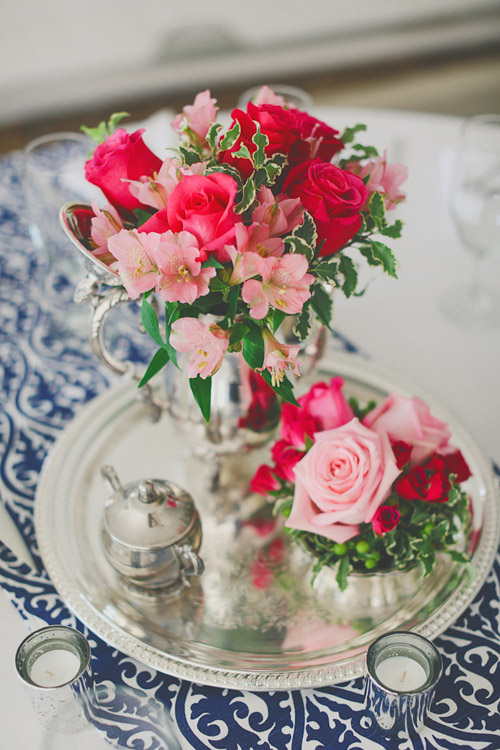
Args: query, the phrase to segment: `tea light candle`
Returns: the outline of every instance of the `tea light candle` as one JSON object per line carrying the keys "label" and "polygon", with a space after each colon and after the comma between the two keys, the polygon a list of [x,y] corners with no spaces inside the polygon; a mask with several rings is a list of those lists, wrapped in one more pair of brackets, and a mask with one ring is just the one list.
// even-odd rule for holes
{"label": "tea light candle", "polygon": [[433,697],[435,686],[442,672],[442,664],[440,654],[432,643],[418,634],[407,632],[395,632],[379,637],[368,649],[366,660],[368,676],[366,687],[366,703],[368,709],[380,728],[386,732],[396,732],[407,729],[411,726],[418,731],[422,728]]}
{"label": "tea light candle", "polygon": [[33,632],[22,642],[17,651],[15,660],[18,674],[24,685],[41,723],[48,729],[63,732],[75,732],[87,725],[83,710],[84,705],[91,700],[93,684],[90,663],[91,655],[88,641],[79,631],[63,626],[49,626]]}
{"label": "tea light candle", "polygon": [[380,662],[376,669],[376,675],[380,682],[388,688],[399,691],[412,691],[421,688],[427,680],[427,674],[423,666],[417,661],[407,656],[392,656]]}
{"label": "tea light candle", "polygon": [[56,687],[73,681],[78,676],[81,666],[81,659],[78,654],[69,650],[62,648],[55,648],[44,652],[37,656],[30,668],[29,672],[29,676],[32,682],[41,687]]}

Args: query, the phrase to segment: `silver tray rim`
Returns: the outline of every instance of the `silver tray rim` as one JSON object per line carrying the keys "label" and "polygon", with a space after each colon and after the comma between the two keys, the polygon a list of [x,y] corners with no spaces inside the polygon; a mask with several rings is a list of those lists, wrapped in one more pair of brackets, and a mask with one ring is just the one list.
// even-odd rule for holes
{"label": "silver tray rim", "polygon": [[[76,584],[74,575],[61,558],[51,522],[51,515],[56,496],[60,463],[69,452],[82,451],[78,439],[84,425],[100,417],[110,404],[124,404],[137,405],[137,387],[135,382],[124,379],[87,404],[66,427],[50,451],[43,465],[35,497],[35,529],[41,556],[48,574],[60,596],[75,616],[104,641],[145,665],[171,676],[206,685],[254,691],[285,690],[324,686],[347,681],[365,674],[365,647],[350,656],[317,666],[279,671],[256,667],[250,671],[209,666],[184,658],[175,657],[144,642],[108,619],[104,612],[97,611]],[[477,465],[484,490],[484,514],[479,540],[471,561],[473,576],[463,576],[451,596],[410,629],[431,640],[443,633],[464,611],[479,591],[487,577],[495,559],[500,536],[500,485],[489,460],[470,433],[450,410],[431,394],[409,380],[357,355],[330,351],[321,362],[321,370],[329,369],[344,377],[349,377],[386,392],[394,391],[409,396],[420,396],[439,417],[447,422],[454,438],[458,437],[463,453]]]}

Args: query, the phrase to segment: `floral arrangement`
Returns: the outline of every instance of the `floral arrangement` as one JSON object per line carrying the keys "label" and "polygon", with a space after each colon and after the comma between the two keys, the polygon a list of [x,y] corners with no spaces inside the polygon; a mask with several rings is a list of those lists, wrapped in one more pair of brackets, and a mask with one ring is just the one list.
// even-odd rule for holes
{"label": "floral arrangement", "polygon": [[[401,221],[388,222],[386,216],[404,197],[399,188],[406,177],[406,167],[388,164],[385,156],[356,140],[365,127],[359,124],[341,133],[309,114],[292,107],[265,86],[245,110],[234,109],[227,129],[216,121],[218,108],[209,91],[204,91],[171,123],[180,138],[178,149],[162,160],[143,142],[143,129],[130,133],[117,127],[121,114],[93,129],[84,128],[99,144],[86,164],[86,179],[100,188],[109,203],[101,208],[94,201],[90,235],[81,239],[89,250],[116,274],[132,299],[142,298],[142,323],[158,347],[141,383],[145,383],[180,352],[190,355],[187,367],[191,388],[207,421],[210,414],[211,380],[227,352],[242,351],[244,360],[285,402],[296,403],[288,374],[299,375],[298,347],[279,341],[279,328],[286,316],[297,316],[294,330],[299,342],[307,338],[313,317],[329,328],[332,320],[332,290],[339,287],[348,298],[356,292],[358,277],[355,253],[395,278],[397,261],[384,239],[400,237]],[[164,316],[158,317],[149,297],[154,293],[165,303]]]}
{"label": "floral arrangement", "polygon": [[342,378],[334,377],[329,383],[319,382],[298,399],[299,405],[283,404],[280,439],[271,447],[273,465],[260,465],[251,482],[252,490],[274,499],[276,513],[283,514],[288,533],[317,559],[313,569],[316,574],[324,565],[335,567],[338,584],[343,591],[350,573],[390,571],[420,565],[425,576],[431,572],[438,552],[445,552],[455,561],[465,564],[468,560],[456,540],[467,531],[471,516],[469,499],[460,485],[472,475],[460,451],[449,444],[450,432],[447,425],[432,415],[427,405],[419,398],[391,394],[380,404],[369,403],[363,410],[356,401],[345,398]]}

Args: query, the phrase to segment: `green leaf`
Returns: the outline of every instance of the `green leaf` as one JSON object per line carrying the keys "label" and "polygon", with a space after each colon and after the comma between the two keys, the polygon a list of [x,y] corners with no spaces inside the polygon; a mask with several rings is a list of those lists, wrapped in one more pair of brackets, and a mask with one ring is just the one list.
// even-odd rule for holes
{"label": "green leaf", "polygon": [[271,374],[267,370],[263,370],[261,374],[264,380],[269,384],[282,400],[296,406],[300,406],[295,397],[292,384],[285,375],[281,383],[273,385]]}
{"label": "green leaf", "polygon": [[151,304],[143,296],[142,300],[141,311],[141,320],[145,330],[150,336],[161,348],[165,348],[165,342],[161,336],[157,314]]}
{"label": "green leaf", "polygon": [[139,227],[143,225],[148,219],[150,219],[154,212],[149,211],[139,208],[133,209],[133,213],[136,218],[136,226]]}
{"label": "green leaf", "polygon": [[223,269],[225,265],[218,261],[215,255],[211,255],[207,260],[202,263],[201,268],[203,269],[211,267],[213,267],[217,269]]}
{"label": "green leaf", "polygon": [[342,252],[339,259],[339,271],[344,277],[344,282],[341,288],[347,299],[355,292],[358,279],[357,267],[350,257],[345,255]]}
{"label": "green leaf", "polygon": [[272,308],[272,329],[273,333],[276,332],[286,317],[286,313],[280,310]]}
{"label": "green leaf", "polygon": [[214,123],[209,129],[207,133],[206,140],[213,153],[217,147],[217,142],[218,134],[222,126],[220,123]]}
{"label": "green leaf", "polygon": [[252,326],[242,340],[243,348],[242,350],[245,361],[250,366],[252,370],[256,370],[262,367],[264,359],[264,343],[261,330],[258,326]]}
{"label": "green leaf", "polygon": [[227,300],[227,316],[230,320],[234,320],[236,314],[240,291],[239,286],[235,286],[230,289]]}
{"label": "green leaf", "polygon": [[109,118],[107,126],[108,128],[108,132],[111,133],[115,130],[118,124],[124,119],[131,116],[128,112],[121,111],[123,112],[113,113]]}
{"label": "green leaf", "polygon": [[248,326],[242,323],[236,323],[231,330],[229,340],[229,345],[233,346],[242,340],[243,337],[247,334],[249,330]]}
{"label": "green leaf", "polygon": [[210,421],[211,403],[211,392],[212,378],[208,377],[204,379],[198,375],[196,378],[190,378],[189,381],[191,390],[195,399],[199,406],[202,413],[203,417],[207,423]]}
{"label": "green leaf", "polygon": [[303,307],[301,312],[298,314],[296,323],[293,329],[293,331],[299,340],[302,341],[306,340],[311,330],[312,321],[311,310],[310,305],[306,302]]}
{"label": "green leaf", "polygon": [[346,128],[340,137],[340,139],[345,145],[353,142],[357,133],[361,131],[366,131],[367,128],[365,124],[359,123],[354,126]]}
{"label": "green leaf", "polygon": [[270,186],[273,185],[277,178],[281,173],[287,162],[287,158],[285,154],[277,153],[271,157],[267,158],[264,163],[262,169],[259,169],[256,178],[257,186],[266,185]]}
{"label": "green leaf", "polygon": [[235,207],[235,212],[240,214],[247,210],[252,205],[255,200],[256,196],[256,190],[254,180],[250,177],[246,182],[243,188],[243,192],[242,197],[240,201]]}
{"label": "green leaf", "polygon": [[380,229],[380,234],[396,239],[401,237],[402,230],[403,226],[403,222],[400,220],[396,220],[394,223],[384,228]]}
{"label": "green leaf", "polygon": [[338,273],[339,269],[339,262],[336,258],[340,257],[337,253],[335,260],[323,260],[314,267],[310,269],[313,274],[328,282],[334,282]]}
{"label": "green leaf", "polygon": [[205,175],[216,173],[222,173],[228,175],[234,179],[238,186],[238,191],[242,189],[243,183],[239,171],[234,167],[228,164],[213,164],[205,170]]}
{"label": "green leaf", "polygon": [[470,561],[469,557],[460,551],[451,549],[448,553],[451,559],[455,562],[465,564],[469,563]]}
{"label": "green leaf", "polygon": [[348,576],[351,571],[351,565],[347,556],[342,556],[338,565],[336,579],[337,582],[341,591],[347,590],[348,585]]}
{"label": "green leaf", "polygon": [[200,162],[201,158],[200,153],[197,149],[183,146],[179,146],[179,151],[182,157],[185,164],[189,166],[196,163]]}
{"label": "green leaf", "polygon": [[138,387],[142,387],[168,363],[170,359],[167,349],[161,348],[156,352],[148,366],[140,382]]}
{"label": "green leaf", "polygon": [[109,122],[102,121],[95,127],[92,128],[84,125],[80,128],[83,133],[98,144],[102,143],[115,129],[119,122],[124,118],[129,116],[129,114],[125,112],[113,113],[108,121]]}
{"label": "green leaf", "polygon": [[333,312],[333,301],[330,294],[318,283],[312,285],[312,295],[310,299],[310,303],[320,322],[327,327],[330,328]]}
{"label": "green leaf", "polygon": [[256,123],[257,130],[252,139],[252,142],[256,145],[256,149],[253,155],[253,159],[256,170],[263,166],[266,158],[265,152],[265,148],[269,143],[269,138],[264,134],[261,131],[259,123]]}
{"label": "green leaf", "polygon": [[[300,238],[304,240],[306,244],[314,248],[317,242],[317,232],[316,225],[311,215],[306,211],[303,212],[303,220],[301,224],[294,228],[291,236]],[[284,239],[289,239],[288,237]]]}
{"label": "green leaf", "polygon": [[245,144],[241,144],[240,148],[236,151],[232,152],[232,157],[247,159],[253,162],[253,158],[248,148]]}
{"label": "green leaf", "polygon": [[377,227],[382,228],[384,224],[385,220],[385,205],[384,200],[382,196],[379,192],[374,192],[370,197],[368,202],[370,214],[374,220]]}
{"label": "green leaf", "polygon": [[397,279],[397,261],[390,248],[384,244],[370,239],[369,244],[361,246],[359,249],[362,254],[367,260],[370,265],[375,266],[382,265],[384,271],[390,276]]}
{"label": "green leaf", "polygon": [[302,238],[291,235],[284,239],[286,243],[289,247],[291,252],[297,253],[305,256],[310,263],[314,255],[314,248],[307,244],[307,242]]}
{"label": "green leaf", "polygon": [[226,132],[219,145],[220,151],[228,150],[232,148],[238,139],[241,133],[241,127],[237,120],[234,124],[235,125]]}

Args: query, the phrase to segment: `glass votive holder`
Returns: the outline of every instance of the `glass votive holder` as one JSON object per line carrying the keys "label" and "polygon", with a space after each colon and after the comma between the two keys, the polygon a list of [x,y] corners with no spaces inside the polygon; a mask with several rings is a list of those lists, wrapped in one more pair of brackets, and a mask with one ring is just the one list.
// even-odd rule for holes
{"label": "glass votive holder", "polygon": [[442,659],[437,649],[429,640],[418,634],[402,631],[396,631],[382,636],[372,643],[367,652],[366,707],[380,729],[389,734],[403,732],[421,731],[434,696],[435,687],[442,674]]}
{"label": "glass votive holder", "polygon": [[[283,84],[270,84],[266,87],[271,89],[273,93],[280,97],[291,107],[308,112],[314,108],[314,101],[311,95],[307,91],[295,86]],[[248,103],[256,98],[263,87],[260,85],[245,90],[239,97],[236,108],[245,109]]]}
{"label": "glass votive holder", "polygon": [[85,180],[85,163],[89,156],[92,144],[91,140],[82,133],[72,132],[61,132],[41,136],[29,142],[23,150],[23,183],[29,233],[35,249],[44,253],[52,266],[53,270],[66,276],[73,282],[80,280],[84,274],[79,256],[62,231],[59,220],[59,212],[62,205],[74,201],[90,203],[99,193]]}
{"label": "glass votive holder", "polygon": [[92,700],[93,682],[91,666],[91,651],[87,639],[77,630],[64,626],[48,626],[33,632],[24,639],[16,652],[15,661],[18,674],[23,683],[40,722],[45,728],[57,732],[74,732],[83,729],[87,724],[84,708]]}

